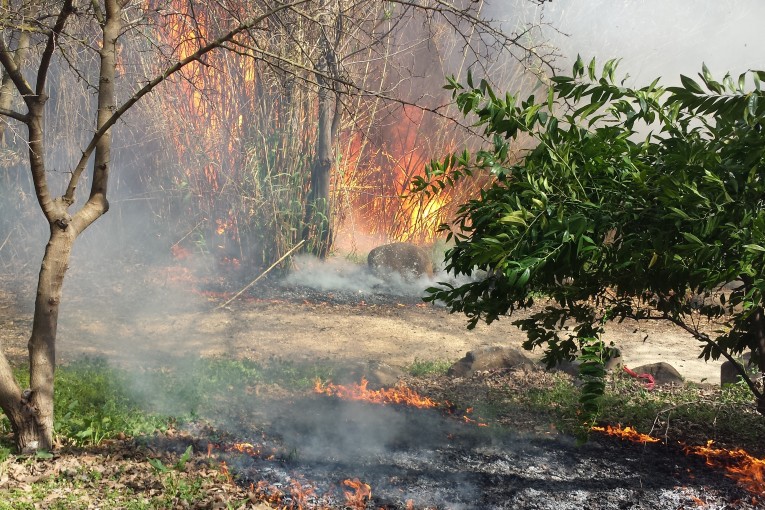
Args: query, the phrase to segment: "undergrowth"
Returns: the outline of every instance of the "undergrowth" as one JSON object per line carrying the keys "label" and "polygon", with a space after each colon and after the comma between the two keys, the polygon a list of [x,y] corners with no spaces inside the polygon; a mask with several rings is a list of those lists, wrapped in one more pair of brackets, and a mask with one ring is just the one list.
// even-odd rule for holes
{"label": "undergrowth", "polygon": [[[263,384],[274,385],[290,390],[304,390],[313,386],[315,379],[328,380],[332,374],[332,368],[277,362],[261,364],[246,360],[213,358],[176,360],[170,365],[131,371],[110,365],[106,360],[99,358],[86,358],[57,368],[54,398],[54,426],[59,442],[81,446],[96,445],[107,439],[142,436],[167,429],[190,420],[204,420],[212,423],[225,419],[247,407],[252,407],[256,387]],[[10,422],[0,413],[0,463],[12,451]],[[23,388],[28,385],[28,372],[17,369],[16,376]]]}

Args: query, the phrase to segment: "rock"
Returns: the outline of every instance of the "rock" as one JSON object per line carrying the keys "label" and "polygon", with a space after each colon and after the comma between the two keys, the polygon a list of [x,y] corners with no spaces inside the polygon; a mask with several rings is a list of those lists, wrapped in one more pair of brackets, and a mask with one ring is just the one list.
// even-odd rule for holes
{"label": "rock", "polygon": [[[720,385],[733,384],[739,382],[739,372],[731,361],[726,361],[721,365],[720,374]],[[740,357],[737,361],[739,366],[743,367],[746,372],[754,379],[761,376],[751,358],[751,352],[747,352]]]}
{"label": "rock", "polygon": [[368,388],[373,389],[387,388],[395,386],[405,375],[404,369],[397,367],[379,361],[371,360],[365,363],[363,362],[356,363],[349,366],[345,366],[342,372],[335,377],[333,382],[337,384],[348,385],[361,382],[362,377],[368,381]]}
{"label": "rock", "polygon": [[381,277],[386,277],[392,274],[398,274],[406,280],[418,279],[424,275],[433,276],[433,267],[430,254],[424,249],[412,244],[400,242],[381,246],[373,249],[368,256],[368,264],[373,273]]}
{"label": "rock", "polygon": [[532,361],[517,349],[510,347],[486,346],[473,351],[468,352],[464,357],[452,365],[447,372],[447,375],[458,377],[463,377],[468,376],[477,371],[512,368],[523,365],[533,365]]}
{"label": "rock", "polygon": [[[564,360],[556,366],[548,370],[554,370],[561,371],[575,377],[579,377],[579,366],[582,362],[577,359],[572,361]],[[606,370],[609,372],[620,369],[623,364],[623,359],[618,349],[616,348],[617,354],[608,360],[605,365]]]}
{"label": "rock", "polygon": [[669,364],[665,362],[657,362],[659,363],[646,364],[631,369],[638,374],[642,374],[647,373],[653,376],[656,384],[683,384],[683,378],[677,370]]}

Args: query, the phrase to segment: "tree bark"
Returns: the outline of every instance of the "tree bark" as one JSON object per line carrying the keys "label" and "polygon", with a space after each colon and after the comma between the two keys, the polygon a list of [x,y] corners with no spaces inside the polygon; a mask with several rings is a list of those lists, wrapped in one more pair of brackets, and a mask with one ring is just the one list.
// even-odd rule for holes
{"label": "tree bark", "polygon": [[[319,17],[322,28],[319,44],[320,52],[315,74],[318,86],[317,150],[311,169],[310,187],[307,199],[303,240],[308,242],[309,250],[323,259],[329,252],[333,241],[332,226],[332,213],[330,199],[331,170],[334,157],[333,151],[341,112],[337,87],[337,81],[340,76],[336,48],[342,28],[340,12],[331,12],[328,4],[336,3],[325,0],[320,3],[321,12]],[[330,41],[328,33],[335,33],[334,41]]]}

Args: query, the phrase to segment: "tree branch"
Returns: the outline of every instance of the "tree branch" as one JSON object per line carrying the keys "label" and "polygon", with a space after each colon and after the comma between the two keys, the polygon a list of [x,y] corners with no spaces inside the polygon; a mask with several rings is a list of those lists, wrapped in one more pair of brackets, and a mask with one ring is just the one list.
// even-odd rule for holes
{"label": "tree branch", "polygon": [[19,121],[23,123],[27,123],[29,119],[29,114],[23,114],[19,112],[12,110],[0,107],[0,115],[12,118]]}
{"label": "tree branch", "polygon": [[758,389],[755,383],[753,382],[744,369],[733,357],[714,340],[706,334],[688,326],[684,322],[666,315],[660,318],[662,318],[678,326],[697,338],[715,347],[727,360],[731,362],[736,370],[743,379],[758,401],[763,398],[763,394]]}
{"label": "tree branch", "polygon": [[73,0],[65,0],[62,10],[60,11],[53,28],[48,34],[46,46],[43,52],[37,74],[36,89],[37,96],[43,96],[46,81],[51,59],[54,51],[59,34],[61,33],[68,17],[74,12],[73,5]]}
{"label": "tree branch", "polygon": [[24,100],[28,101],[30,97],[34,95],[34,92],[31,87],[22,74],[14,59],[13,52],[9,50],[5,43],[4,38],[0,37],[0,63],[6,71]]}
{"label": "tree branch", "polygon": [[82,173],[99,140],[134,104],[160,84],[192,62],[200,61],[203,56],[213,50],[222,46],[244,31],[248,30],[278,12],[309,2],[311,0],[297,0],[290,3],[280,5],[260,15],[250,19],[242,23],[234,29],[197,50],[197,51],[168,68],[161,74],[152,79],[129,99],[114,111],[110,118],[96,131],[84,151],[72,174],[67,190],[62,198],[67,203],[73,203],[75,190]]}

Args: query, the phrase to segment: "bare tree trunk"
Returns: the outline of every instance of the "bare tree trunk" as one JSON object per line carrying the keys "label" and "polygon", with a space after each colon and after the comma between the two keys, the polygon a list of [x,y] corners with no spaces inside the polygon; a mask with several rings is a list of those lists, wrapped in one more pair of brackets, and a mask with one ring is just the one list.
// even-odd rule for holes
{"label": "bare tree trunk", "polygon": [[[342,30],[342,20],[340,12],[331,12],[331,6],[337,6],[334,0],[322,0],[319,7],[322,11],[319,16],[322,29],[319,41],[320,55],[315,67],[318,86],[318,105],[317,148],[315,158],[311,168],[311,176],[309,192],[307,198],[304,233],[303,238],[308,241],[309,250],[323,259],[329,252],[333,241],[332,226],[332,213],[330,201],[330,182],[332,166],[334,157],[333,153],[341,111],[337,88],[340,75],[338,57],[336,50]],[[330,42],[330,35],[334,33],[334,40]]]}
{"label": "bare tree trunk", "polygon": [[16,443],[20,451],[49,450],[53,447],[53,398],[56,352],[55,343],[57,332],[59,307],[61,300],[63,282],[75,236],[71,229],[64,230],[55,225],[51,229],[51,235],[42,262],[38,283],[32,332],[29,342],[30,368],[30,388],[21,393],[25,420],[21,422],[17,434]]}
{"label": "bare tree trunk", "polygon": [[323,258],[328,254],[332,241],[330,199],[330,177],[333,155],[332,150],[333,144],[332,123],[334,102],[330,92],[327,88],[321,87],[318,93],[318,125],[317,152],[311,168],[310,190],[307,199],[304,239],[310,242],[312,252]]}
{"label": "bare tree trunk", "polygon": [[[751,318],[748,333],[753,337],[752,354],[756,356],[757,365],[760,373],[765,374],[765,311],[761,305],[756,309]],[[757,398],[757,409],[760,414],[765,415],[765,391]]]}

